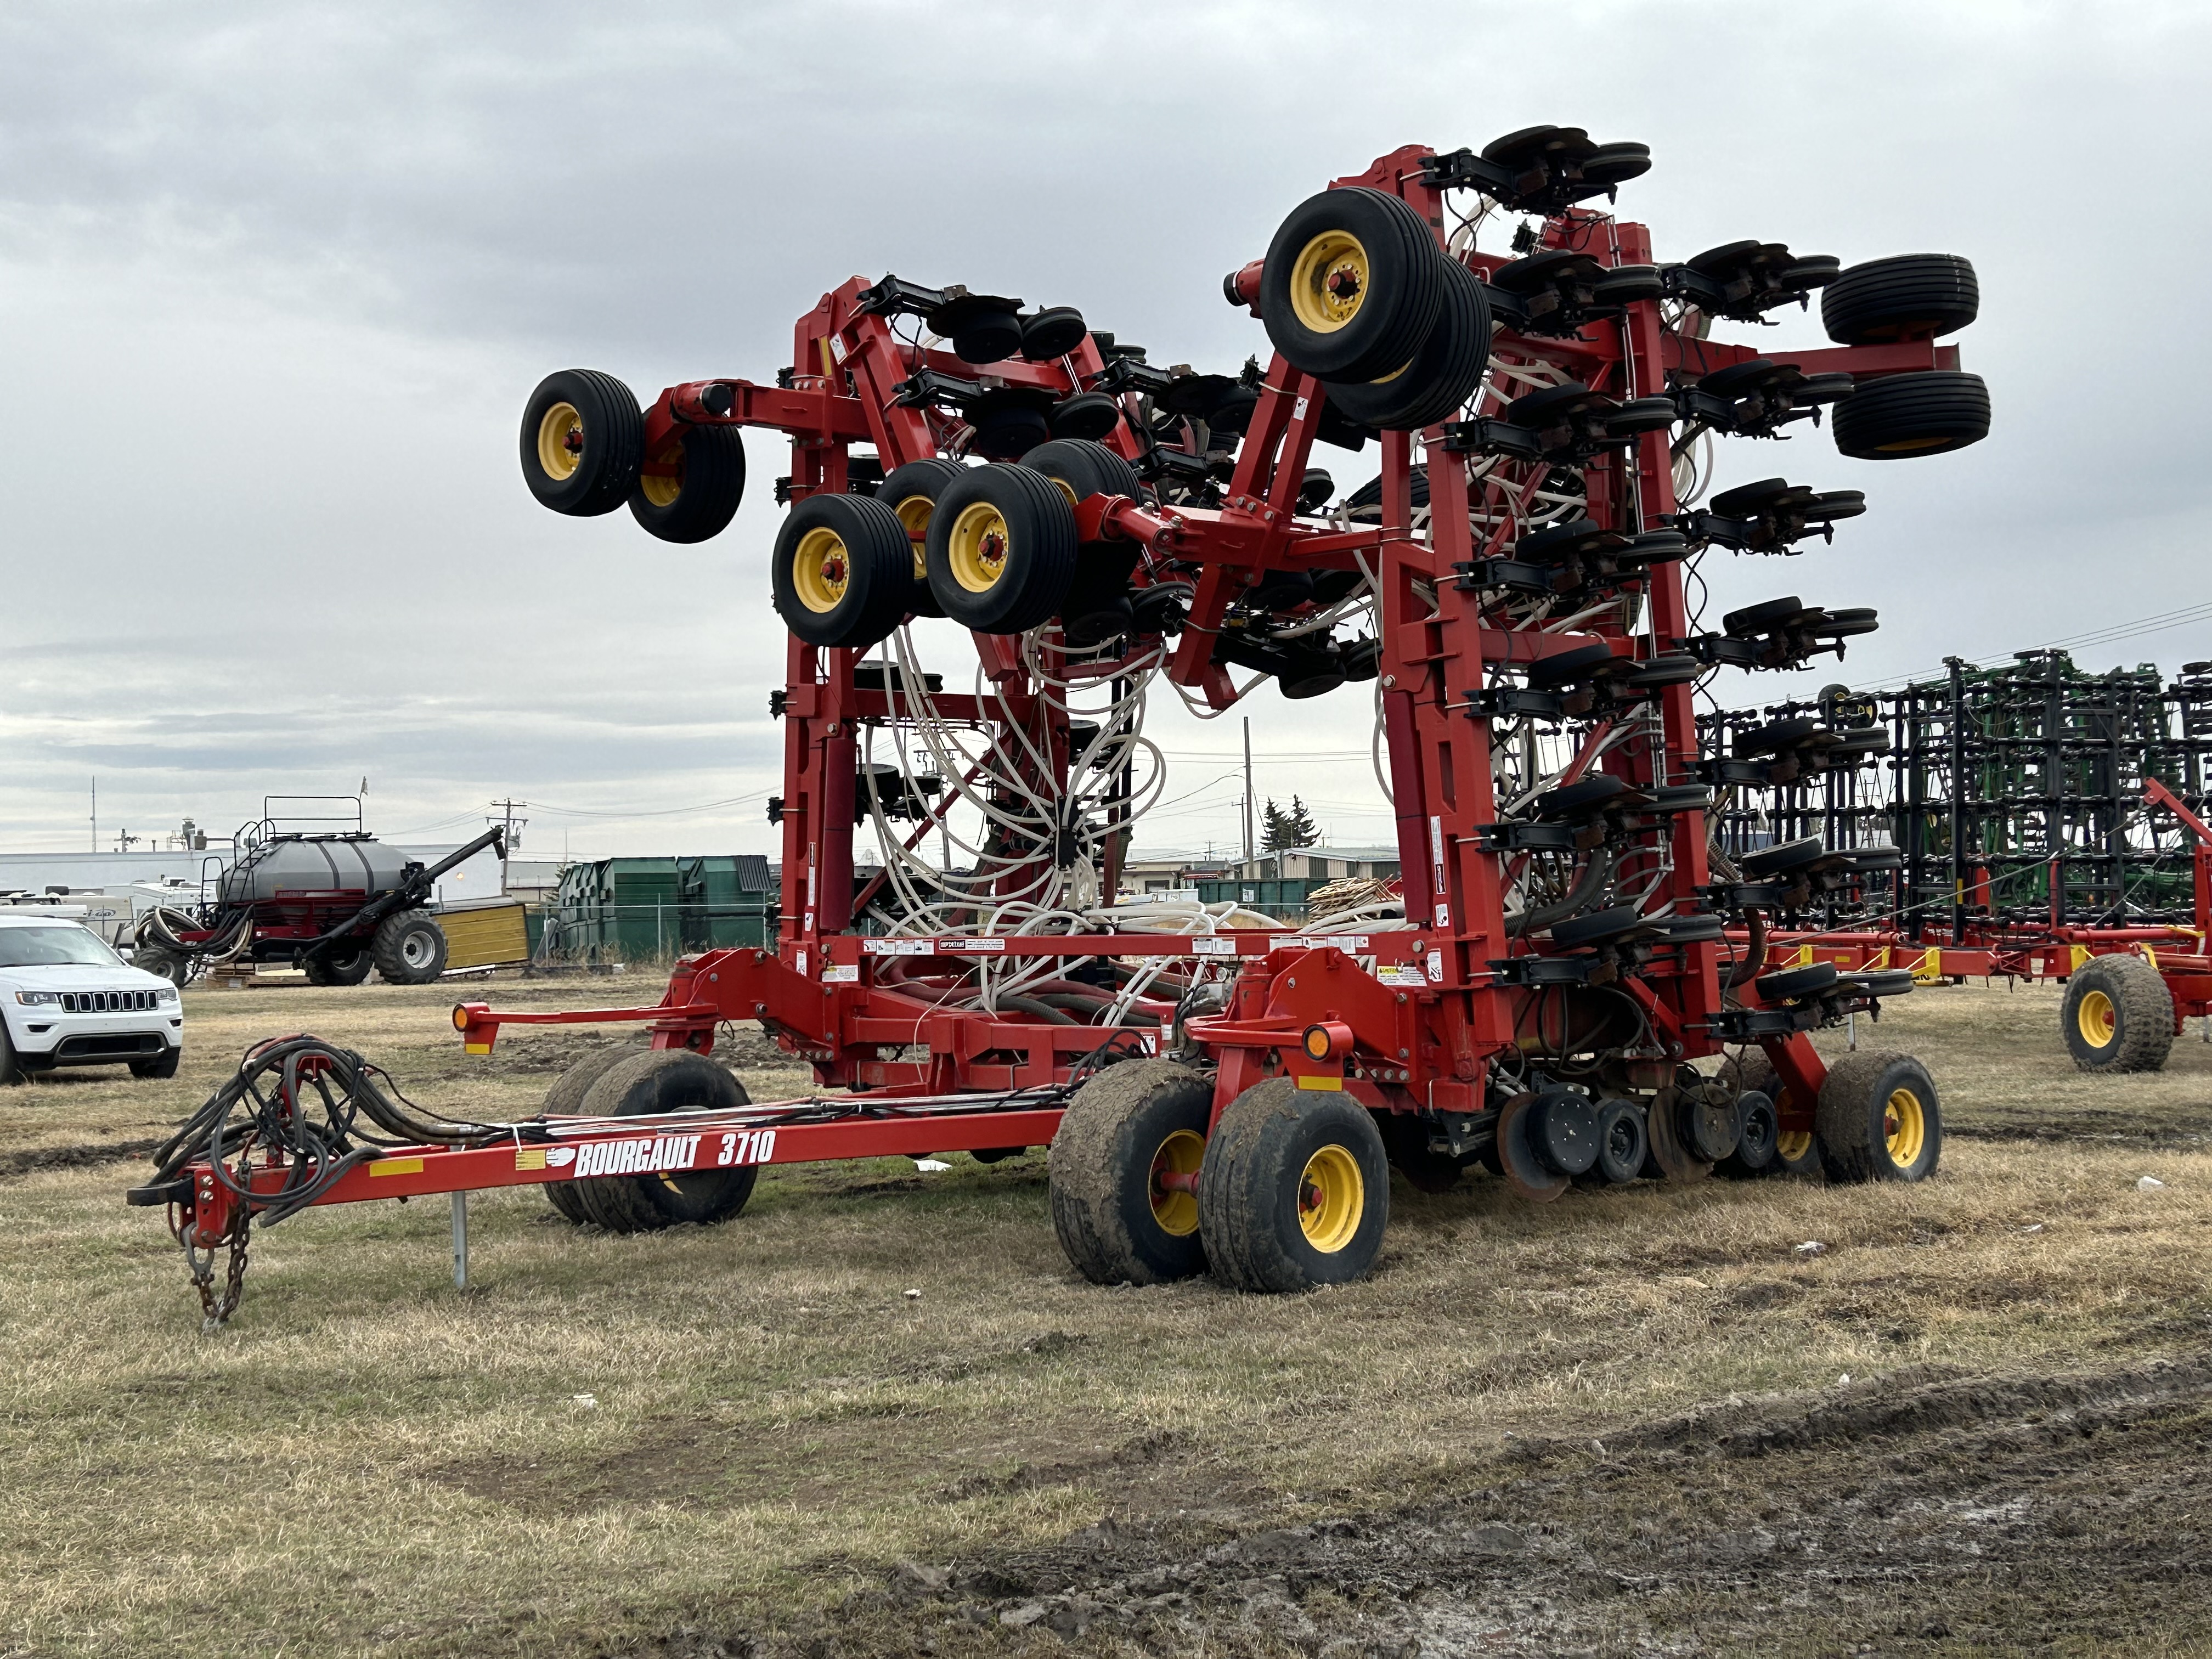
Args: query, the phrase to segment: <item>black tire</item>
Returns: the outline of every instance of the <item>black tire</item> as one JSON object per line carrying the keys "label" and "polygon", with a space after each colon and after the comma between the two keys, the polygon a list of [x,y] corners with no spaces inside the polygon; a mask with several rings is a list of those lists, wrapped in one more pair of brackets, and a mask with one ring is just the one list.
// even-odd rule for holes
{"label": "black tire", "polygon": [[628,500],[642,460],[645,422],[634,396],[621,380],[595,370],[560,371],[542,380],[526,404],[520,432],[520,460],[528,487],[541,505],[571,516],[594,516],[613,512]]}
{"label": "black tire", "polygon": [[385,982],[398,985],[418,985],[434,982],[445,970],[448,946],[441,927],[428,912],[418,909],[402,912],[385,919],[376,929],[371,951],[378,973]]}
{"label": "black tire", "polygon": [[1143,486],[1134,468],[1125,458],[1102,443],[1080,439],[1056,439],[1027,452],[1018,464],[1055,481],[1073,506],[1090,495],[1121,495],[1139,502],[1144,500]]}
{"label": "black tire", "polygon": [[175,951],[154,948],[141,948],[134,951],[131,961],[131,966],[167,978],[181,991],[191,975],[191,965],[189,958]]}
{"label": "black tire", "polygon": [[1050,1206],[1055,1232],[1070,1262],[1091,1283],[1151,1285],[1187,1279],[1206,1271],[1195,1195],[1155,1188],[1156,1173],[1164,1170],[1188,1174],[1202,1167],[1212,1097],[1210,1080],[1187,1067],[1157,1060],[1116,1063],[1083,1085],[1070,1101],[1048,1152]]}
{"label": "black tire", "polygon": [[1773,1171],[1779,1130],[1777,1109],[1773,1101],[1761,1091],[1749,1091],[1738,1094],[1737,1119],[1741,1127],[1737,1146],[1729,1154],[1716,1162],[1715,1173],[1727,1178],[1737,1180],[1762,1178]]}
{"label": "black tire", "polygon": [[[1304,201],[1285,219],[1270,244],[1261,279],[1260,307],[1269,339],[1295,368],[1325,380],[1365,381],[1396,372],[1412,361],[1430,333],[1443,301],[1443,258],[1430,227],[1413,209],[1398,198],[1364,186],[1325,191]],[[1349,284],[1338,293],[1331,285],[1340,281]]]}
{"label": "black tire", "polygon": [[1449,1192],[1457,1188],[1466,1166],[1462,1161],[1431,1148],[1428,1126],[1419,1117],[1408,1113],[1386,1112],[1376,1117],[1388,1160],[1418,1191],[1434,1194]]}
{"label": "black tire", "polygon": [[1902,459],[1949,453],[1985,439],[1990,425],[1990,401],[1982,377],[1961,371],[1937,370],[1890,376],[1864,385],[1834,406],[1831,425],[1837,448],[1844,455],[1866,459]]}
{"label": "black tire", "polygon": [[1911,1056],[1888,1051],[1847,1054],[1829,1068],[1815,1112],[1828,1179],[1856,1182],[1878,1180],[1918,1181],[1934,1173],[1940,1159],[1942,1139],[1940,1106],[1935,1085],[1924,1066]]}
{"label": "black tire", "polygon": [[1329,381],[1325,387],[1327,397],[1349,418],[1379,430],[1419,431],[1449,418],[1475,393],[1488,364],[1492,337],[1492,316],[1484,285],[1459,261],[1447,258],[1440,259],[1444,270],[1443,301],[1437,320],[1409,365],[1389,380],[1367,382]]}
{"label": "black tire", "polygon": [[1381,1133],[1369,1112],[1340,1092],[1303,1091],[1292,1079],[1276,1077],[1249,1088],[1224,1110],[1207,1147],[1200,1174],[1199,1211],[1206,1256],[1215,1278],[1236,1290],[1286,1293],[1358,1279],[1370,1270],[1389,1222],[1389,1165]]}
{"label": "black tire", "polygon": [[[548,1116],[572,1116],[580,1114],[590,1089],[616,1065],[640,1052],[626,1044],[613,1044],[589,1055],[564,1072],[549,1091],[541,1110]],[[556,1210],[573,1222],[586,1224],[593,1221],[582,1196],[587,1184],[569,1181],[543,1182],[543,1191]]]}
{"label": "black tire", "polygon": [[372,951],[367,945],[354,948],[349,954],[337,949],[319,957],[309,957],[302,965],[309,984],[319,987],[357,986],[365,981],[374,963]]}
{"label": "black tire", "polygon": [[641,471],[627,501],[635,520],[652,535],[672,544],[696,544],[717,535],[730,523],[742,501],[746,478],[746,459],[739,430],[736,427],[690,425],[681,428],[653,462],[676,467],[674,477]]}
{"label": "black tire", "polygon": [[792,507],[777,536],[772,557],[775,606],[793,634],[808,644],[823,647],[866,648],[884,639],[910,611],[913,550],[905,528],[888,502],[878,498],[830,492],[811,496]]}
{"label": "black tire", "polygon": [[1771,1176],[1787,1175],[1811,1178],[1823,1175],[1824,1161],[1817,1133],[1811,1131],[1789,1132],[1779,1127],[1779,1114],[1791,1104],[1778,1073],[1763,1053],[1753,1048],[1725,1061],[1719,1074],[1722,1080],[1741,1093],[1759,1093],[1777,1109],[1778,1119],[1775,1151],[1764,1172]]}
{"label": "black tire", "polygon": [[129,1070],[135,1079],[154,1080],[173,1079],[177,1075],[181,1058],[181,1045],[168,1048],[161,1057],[145,1060],[135,1060],[129,1063]]}
{"label": "black tire", "polygon": [[[656,1231],[679,1224],[709,1224],[730,1218],[741,1211],[757,1182],[757,1165],[698,1168],[687,1172],[592,1177],[575,1183],[580,1202],[590,1219],[616,1233]],[[732,1073],[705,1055],[676,1048],[630,1053],[605,1072],[584,1095],[584,1115],[617,1117],[726,1109],[748,1103],[746,1091]],[[702,1144],[701,1155],[709,1155],[709,1144]]]}
{"label": "black tire", "polygon": [[1960,255],[1913,254],[1867,261],[1844,269],[1823,288],[1820,307],[1824,328],[1832,340],[1846,346],[1937,337],[1970,325],[1978,314],[1978,281],[1972,264]]}
{"label": "black tire", "polygon": [[945,617],[978,633],[1011,635],[1038,625],[1059,612],[1074,574],[1079,550],[1073,511],[1060,488],[1039,472],[1022,465],[991,465],[970,470],[941,493],[927,534],[927,560],[930,584]]}
{"label": "black tire", "polygon": [[2160,973],[2142,958],[2128,953],[2096,957],[2069,975],[2061,1015],[2062,1035],[2076,1066],[2084,1072],[2135,1073],[2160,1071],[2166,1061],[2174,1037],[2174,1006],[2171,994]]}
{"label": "black tire", "polygon": [[9,1086],[24,1084],[28,1081],[28,1073],[16,1055],[3,1016],[0,1016],[0,1086]]}
{"label": "black tire", "polygon": [[958,462],[931,457],[904,464],[894,469],[877,489],[875,497],[890,506],[908,536],[912,563],[912,580],[908,596],[908,608],[916,615],[939,616],[943,614],[927,580],[927,534],[936,501],[943,489],[969,470]]}

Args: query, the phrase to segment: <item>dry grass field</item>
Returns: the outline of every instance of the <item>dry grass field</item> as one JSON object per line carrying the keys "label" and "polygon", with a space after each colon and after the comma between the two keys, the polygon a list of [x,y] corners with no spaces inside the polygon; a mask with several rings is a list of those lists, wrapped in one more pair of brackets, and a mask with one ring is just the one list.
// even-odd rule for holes
{"label": "dry grass field", "polygon": [[[1939,1177],[1917,1188],[1723,1183],[1630,1188],[1532,1209],[1480,1174],[1441,1198],[1394,1185],[1390,1242],[1371,1280],[1295,1300],[1227,1296],[1208,1283],[1104,1291],[1075,1279],[1052,1238],[1041,1156],[923,1175],[908,1160],[773,1170],[741,1218],[721,1229],[617,1238],[565,1224],[532,1188],[476,1199],[472,1288],[451,1285],[444,1200],[314,1210],[257,1237],[240,1317],[209,1337],[159,1215],[121,1205],[143,1151],[216,1084],[250,1039],[304,1030],[362,1048],[424,1104],[483,1115],[526,1110],[595,1036],[517,1030],[489,1061],[465,1059],[443,1017],[451,988],[188,993],[186,1070],[169,1085],[93,1073],[0,1092],[0,1333],[9,1382],[0,1436],[0,1655],[1284,1653],[2212,1653],[2203,1574],[2212,1525],[2212,1050],[2191,1032],[2162,1075],[2089,1080],[2066,1060],[2051,989],[1946,988],[1903,999],[1862,1042],[1913,1049],[1932,1065],[1952,1132]],[[657,980],[503,983],[501,1003],[599,1002],[658,995]],[[750,1036],[732,1056],[758,1097],[804,1081]]]}

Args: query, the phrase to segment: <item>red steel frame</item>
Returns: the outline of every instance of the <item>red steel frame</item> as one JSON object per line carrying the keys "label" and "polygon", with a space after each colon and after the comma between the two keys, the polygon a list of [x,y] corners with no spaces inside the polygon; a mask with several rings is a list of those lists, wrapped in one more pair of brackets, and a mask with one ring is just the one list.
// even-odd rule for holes
{"label": "red steel frame", "polygon": [[[1382,693],[1409,929],[1327,939],[1245,932],[1210,939],[1123,933],[886,940],[853,933],[854,785],[863,723],[895,719],[891,694],[854,684],[860,651],[787,644],[782,820],[783,926],[774,950],[717,950],[683,961],[655,1006],[543,1015],[465,1004],[454,1012],[469,1053],[489,1054],[503,1024],[647,1020],[654,1046],[710,1051],[720,1022],[755,1019],[811,1065],[822,1086],[863,1091],[854,1103],[899,1114],[781,1128],[763,1160],[774,1163],[1042,1144],[1060,1115],[1007,1095],[1062,1080],[1111,1033],[945,1006],[902,975],[911,968],[956,972],[981,955],[1183,958],[1237,964],[1229,1006],[1188,1028],[1218,1060],[1214,1110],[1267,1074],[1347,1093],[1374,1110],[1482,1115],[1491,1063],[1513,1049],[1542,992],[1502,982],[1496,964],[1535,947],[1505,933],[1507,855],[1485,848],[1480,830],[1497,820],[1488,729],[1465,705],[1498,667],[1605,641],[1620,655],[1664,653],[1691,630],[1680,565],[1650,567],[1644,630],[1632,636],[1612,619],[1563,633],[1508,631],[1453,579],[1455,564],[1500,552],[1511,526],[1477,546],[1468,465],[1437,428],[1422,435],[1431,489],[1431,541],[1412,530],[1413,436],[1383,434],[1381,524],[1344,529],[1297,517],[1296,502],[1322,412],[1322,386],[1274,357],[1220,508],[1158,507],[1095,495],[1077,507],[1082,538],[1136,542],[1139,586],[1175,574],[1196,583],[1188,623],[1165,673],[1220,709],[1237,695],[1212,646],[1234,599],[1267,570],[1369,568],[1378,574]],[[854,277],[798,322],[787,385],[703,380],[668,388],[647,413],[647,455],[666,454],[686,423],[768,427],[791,438],[793,498],[847,489],[851,445],[872,445],[884,470],[939,453],[943,417],[895,402],[894,386],[923,368],[969,378],[971,365],[901,340]],[[1498,335],[1496,362],[1550,366],[1622,400],[1662,392],[1670,369],[1697,374],[1755,356],[1863,378],[1956,366],[1955,349],[1928,343],[1763,354],[1665,329],[1654,301],[1564,339]],[[1650,1023],[1638,1086],[1663,1087],[1680,1062],[1717,1054],[1723,944],[1677,945],[1620,982]],[[383,1159],[350,1172],[318,1201],[341,1202],[548,1180],[543,1148],[519,1143]],[[1630,533],[1657,526],[1676,507],[1665,430],[1584,463],[1591,520]],[[996,697],[934,696],[951,719],[1019,723],[1066,781],[1067,723],[1037,694],[1013,638],[972,636]],[[1640,738],[1607,750],[1599,763],[1638,786],[1686,782],[1698,753],[1690,685],[1658,693],[1660,742]],[[1572,244],[1611,266],[1652,263],[1646,228],[1577,208],[1547,222],[1545,246]],[[1444,239],[1443,196],[1424,175],[1432,149],[1409,145],[1332,186],[1364,185],[1400,195]],[[1652,901],[1694,913],[1707,877],[1704,814],[1687,811],[1659,832],[1672,868]],[[1808,1130],[1826,1068],[1802,1034],[1762,1042],[1788,1090],[1781,1127]],[[1064,395],[1090,387],[1106,365],[1091,338],[1066,359],[992,365],[1002,381]],[[222,1239],[232,1218],[221,1183],[204,1179],[189,1221],[197,1243]],[[709,1150],[776,1107],[683,1121]],[[1499,468],[1479,488],[1531,489],[1547,469]],[[1328,1059],[1310,1055],[1300,1036],[1316,1024],[1331,1033]],[[1126,672],[1127,659],[1080,664],[1078,676]],[[1112,441],[1127,456],[1141,453],[1125,424]],[[921,1103],[954,1100],[1000,1109],[931,1109]],[[611,1137],[651,1143],[672,1125]],[[1469,264],[1486,275],[1503,261],[1476,254]],[[1435,615],[1414,589],[1433,585]]]}
{"label": "red steel frame", "polygon": [[1971,977],[2063,981],[2097,955],[2140,955],[2161,974],[2173,1001],[2176,1034],[2186,1018],[2212,1015],[2212,957],[2204,948],[2212,931],[2212,826],[2206,825],[2166,784],[2146,779],[2144,793],[2150,805],[2171,813],[2194,838],[2191,851],[2194,901],[2194,927],[2070,925],[2054,919],[2040,926],[1968,917],[1960,943],[1923,944],[1891,928],[1872,927],[1820,931],[1771,931],[1766,939],[1766,962],[1774,968],[1831,962],[1845,971],[1908,968],[1923,982],[1961,981]]}

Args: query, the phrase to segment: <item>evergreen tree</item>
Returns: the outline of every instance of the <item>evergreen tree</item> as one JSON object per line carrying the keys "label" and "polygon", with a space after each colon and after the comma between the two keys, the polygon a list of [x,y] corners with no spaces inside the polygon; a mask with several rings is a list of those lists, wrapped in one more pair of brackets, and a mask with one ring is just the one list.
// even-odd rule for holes
{"label": "evergreen tree", "polygon": [[1271,798],[1267,800],[1262,818],[1262,850],[1272,854],[1314,845],[1318,840],[1318,828],[1299,797],[1294,794],[1290,809],[1282,808]]}
{"label": "evergreen tree", "polygon": [[1310,811],[1297,795],[1293,794],[1291,811],[1286,817],[1289,836],[1286,845],[1291,848],[1304,848],[1315,845],[1319,838],[1318,829]]}

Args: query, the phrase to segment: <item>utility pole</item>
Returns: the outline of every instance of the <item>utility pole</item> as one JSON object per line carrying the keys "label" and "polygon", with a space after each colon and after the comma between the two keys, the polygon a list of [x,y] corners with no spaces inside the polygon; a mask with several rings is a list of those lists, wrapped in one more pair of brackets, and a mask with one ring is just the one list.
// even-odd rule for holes
{"label": "utility pole", "polygon": [[503,843],[510,858],[519,848],[520,830],[526,826],[527,818],[518,819],[515,815],[517,810],[529,805],[527,802],[507,799],[492,801],[489,805],[504,812]]}
{"label": "utility pole", "polygon": [[1243,717],[1243,728],[1244,762],[1243,860],[1249,865],[1255,857],[1253,774],[1249,726],[1249,717]]}
{"label": "utility pole", "polygon": [[97,811],[97,793],[96,776],[92,780],[91,793],[91,811],[92,849],[96,853],[100,850]]}

